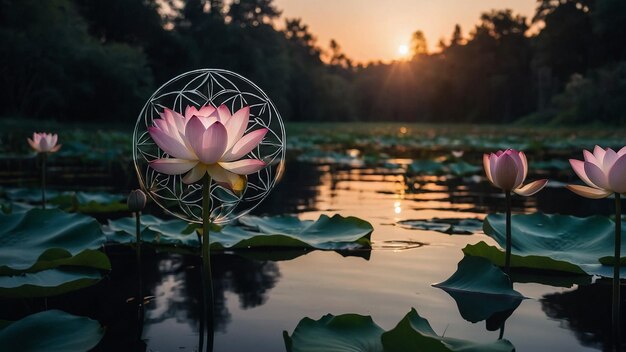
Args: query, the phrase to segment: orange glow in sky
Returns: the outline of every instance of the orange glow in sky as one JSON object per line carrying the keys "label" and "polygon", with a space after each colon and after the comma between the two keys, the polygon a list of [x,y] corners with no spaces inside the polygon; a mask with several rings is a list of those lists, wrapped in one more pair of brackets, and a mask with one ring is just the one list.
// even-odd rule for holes
{"label": "orange glow in sky", "polygon": [[[456,23],[461,25],[464,36],[477,24],[481,13],[493,9],[512,9],[514,13],[526,16],[529,21],[532,17],[537,4],[537,0],[396,0],[390,1],[368,0],[274,0],[277,7],[283,11],[283,17],[291,18],[300,17],[318,39],[318,45],[327,50],[330,39],[335,39],[349,57],[361,62],[381,60],[388,61],[406,57],[403,46],[409,43],[413,32],[420,29],[425,33],[430,51],[436,50],[437,44],[441,38],[449,39]],[[278,27],[283,27],[282,20]]]}

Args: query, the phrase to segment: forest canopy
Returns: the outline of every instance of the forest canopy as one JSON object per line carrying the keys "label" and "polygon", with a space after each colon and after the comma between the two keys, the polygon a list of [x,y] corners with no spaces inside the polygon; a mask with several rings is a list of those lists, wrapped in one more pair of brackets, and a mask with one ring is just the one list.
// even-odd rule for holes
{"label": "forest canopy", "polygon": [[0,0],[0,64],[3,92],[0,96],[0,116],[47,118],[62,121],[133,121],[146,100],[157,87],[178,74],[196,68],[222,68],[235,71],[257,82],[275,102],[287,121],[383,121],[505,123],[513,122],[569,124],[605,123],[620,124],[626,121],[626,0],[539,0],[534,18],[526,18],[509,10],[487,10],[481,16],[477,25],[466,32],[458,25],[451,29],[450,37],[440,42],[435,52],[429,52],[418,22],[411,42],[412,58],[390,62],[356,63],[343,52],[339,42],[319,43],[302,18],[281,18],[281,11],[272,0],[129,0]]}

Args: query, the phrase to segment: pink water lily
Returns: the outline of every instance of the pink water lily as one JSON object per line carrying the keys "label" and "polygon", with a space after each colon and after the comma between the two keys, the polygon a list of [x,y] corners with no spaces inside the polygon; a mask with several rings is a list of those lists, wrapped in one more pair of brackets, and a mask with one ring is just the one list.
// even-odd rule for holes
{"label": "pink water lily", "polygon": [[221,105],[217,109],[207,104],[199,109],[193,106],[187,106],[184,116],[177,112],[166,108],[160,115],[161,119],[154,119],[154,126],[148,128],[149,133],[157,145],[171,157],[151,161],[150,166],[157,171],[166,174],[172,175],[187,174],[181,179],[185,183],[189,184],[199,181],[207,174],[217,183],[237,193],[242,192],[246,184],[246,175],[254,173],[266,166],[266,162],[256,159],[241,159],[261,143],[269,129],[263,128],[244,134],[249,123],[250,108],[246,106],[232,114],[226,105]]}
{"label": "pink water lily", "polygon": [[527,159],[524,152],[511,149],[483,155],[483,164],[487,178],[493,185],[506,191],[510,191],[523,196],[530,196],[538,192],[545,187],[547,183],[547,179],[536,180],[524,186],[521,185],[527,177],[528,169]]}
{"label": "pink water lily", "polygon": [[570,159],[570,163],[575,172],[579,177],[587,186],[577,185],[567,185],[566,187],[575,193],[584,197],[595,199],[604,198],[615,193],[626,194],[626,147],[621,148],[617,153],[612,148],[603,149],[596,145],[592,153],[586,150],[583,151],[584,161],[574,159]]}
{"label": "pink water lily", "polygon": [[50,153],[58,151],[61,147],[60,143],[57,145],[58,138],[57,134],[46,133],[42,132],[43,133],[33,133],[33,138],[27,138],[28,142],[33,149],[39,153]]}

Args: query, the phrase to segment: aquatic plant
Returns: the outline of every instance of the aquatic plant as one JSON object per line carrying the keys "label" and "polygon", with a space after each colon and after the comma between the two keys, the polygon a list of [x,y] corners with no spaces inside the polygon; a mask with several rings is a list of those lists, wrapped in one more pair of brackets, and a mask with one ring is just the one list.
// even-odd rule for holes
{"label": "aquatic plant", "polygon": [[505,195],[507,223],[506,228],[506,249],[505,272],[509,273],[511,252],[511,192],[524,196],[531,196],[543,189],[547,183],[547,179],[537,180],[522,186],[528,172],[528,163],[524,152],[511,149],[483,155],[483,164],[487,178],[495,186],[503,190]]}
{"label": "aquatic plant", "polygon": [[42,206],[45,210],[46,205],[45,190],[46,168],[47,154],[56,152],[60,149],[62,145],[57,144],[58,140],[58,135],[56,134],[41,132],[43,133],[39,133],[33,132],[33,138],[26,138],[31,147],[37,152],[40,157],[41,161],[41,171],[42,169],[41,178]]}
{"label": "aquatic plant", "polygon": [[583,151],[584,161],[574,159],[570,159],[570,163],[574,171],[587,186],[577,185],[567,185],[566,187],[575,193],[586,198],[596,199],[605,198],[611,195],[615,196],[615,236],[613,270],[613,282],[612,303],[613,307],[612,320],[615,338],[619,337],[620,287],[620,268],[621,262],[620,258],[621,240],[621,195],[626,195],[626,147],[622,148],[617,152],[610,148],[604,149],[596,145],[592,153],[586,150]]}

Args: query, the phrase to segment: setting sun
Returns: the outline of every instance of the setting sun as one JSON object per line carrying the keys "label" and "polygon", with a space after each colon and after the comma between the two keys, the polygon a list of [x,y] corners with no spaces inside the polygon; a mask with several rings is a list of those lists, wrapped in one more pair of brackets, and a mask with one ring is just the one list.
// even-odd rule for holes
{"label": "setting sun", "polygon": [[409,51],[409,49],[408,45],[404,44],[398,47],[398,52],[401,56],[405,56],[408,55]]}

